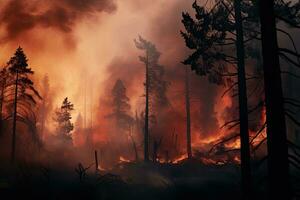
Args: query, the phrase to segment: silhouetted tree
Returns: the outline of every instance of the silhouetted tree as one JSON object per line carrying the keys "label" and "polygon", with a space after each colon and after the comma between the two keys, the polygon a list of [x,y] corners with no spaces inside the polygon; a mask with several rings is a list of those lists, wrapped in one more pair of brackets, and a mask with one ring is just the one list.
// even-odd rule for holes
{"label": "silhouetted tree", "polygon": [[12,145],[11,162],[13,163],[15,160],[16,136],[17,119],[18,120],[25,123],[30,125],[33,129],[35,133],[33,137],[37,137],[36,135],[35,126],[36,120],[35,113],[31,109],[36,103],[35,97],[41,98],[38,92],[35,90],[34,85],[29,76],[34,73],[28,66],[27,61],[26,55],[24,54],[23,50],[20,46],[16,51],[13,57],[11,57],[7,64],[8,64],[8,68],[10,73],[14,76],[14,92],[12,93],[13,97],[13,116],[12,141]]}
{"label": "silhouetted tree", "polygon": [[[149,123],[151,118],[152,120],[150,121],[155,122],[155,112],[159,112],[157,110],[169,104],[166,94],[167,89],[168,85],[167,81],[164,80],[164,68],[159,63],[160,54],[154,44],[146,40],[139,36],[138,40],[134,40],[136,47],[141,50],[145,51],[145,56],[140,56],[140,61],[145,64],[146,69],[145,77],[146,75],[145,88],[145,95],[146,99],[145,108],[145,118],[144,141],[144,159],[149,161]],[[151,106],[151,111],[153,115],[149,116],[149,110]]]}
{"label": "silhouetted tree", "polygon": [[281,74],[279,58],[278,54],[279,50],[278,46],[274,8],[274,0],[259,0],[261,25],[262,49],[263,61],[265,88],[266,114],[267,126],[268,161],[269,199],[275,199],[279,197],[286,199],[291,199],[289,183],[288,148],[287,143],[287,139],[284,108],[283,104],[284,100],[282,90]]}
{"label": "silhouetted tree", "polygon": [[118,128],[118,129],[122,129],[128,131],[129,131],[131,125],[133,120],[131,116],[130,115],[130,109],[131,107],[129,103],[129,99],[127,96],[126,92],[126,88],[123,83],[120,79],[118,79],[115,84],[112,90],[112,94],[113,100],[112,98],[113,108],[113,113],[109,116],[112,117],[116,120],[116,124]]}
{"label": "silhouetted tree", "polygon": [[[183,13],[183,19],[182,21],[186,29],[186,33],[182,32],[181,33],[185,40],[187,47],[196,51],[184,61],[184,64],[189,65],[200,75],[208,75],[210,81],[219,84],[226,84],[224,77],[237,75],[237,82],[239,102],[239,121],[240,129],[241,151],[241,165],[242,181],[243,199],[249,199],[251,195],[251,180],[250,157],[250,151],[248,125],[248,112],[247,93],[245,69],[245,55],[244,38],[241,5],[241,0],[233,0],[233,6],[227,6],[225,1],[218,1],[211,11],[206,11],[206,8],[199,6],[196,2],[192,5],[196,12],[196,21],[190,17],[189,13]],[[236,57],[228,54],[228,49],[224,51],[224,46],[236,45]],[[237,73],[228,73],[228,65],[237,65]]]}
{"label": "silhouetted tree", "polygon": [[[186,109],[186,127],[187,145],[187,155],[190,160],[192,158],[192,154],[191,137],[191,127],[190,110],[190,98],[189,75],[189,70],[186,66],[185,72],[185,76],[186,80],[185,81],[185,101]],[[177,145],[176,142],[175,145]]]}
{"label": "silhouetted tree", "polygon": [[3,108],[5,101],[5,97],[8,88],[11,83],[11,78],[12,78],[8,70],[7,71],[7,67],[4,67],[0,72],[0,135],[2,134],[3,128]]}
{"label": "silhouetted tree", "polygon": [[145,99],[146,97],[145,104],[145,115],[144,134],[144,160],[147,161],[149,160],[149,90],[150,86],[149,75],[149,66],[151,62],[152,59],[150,58],[155,57],[158,55],[153,55],[150,53],[154,51],[150,51],[156,47],[149,42],[148,42],[140,37],[139,36],[139,41],[134,40],[137,48],[145,51],[145,55],[144,57],[142,56],[139,57],[140,59],[145,65],[146,70],[145,71]]}
{"label": "silhouetted tree", "polygon": [[72,122],[71,121],[72,118],[71,113],[74,109],[74,105],[69,101],[67,97],[66,97],[62,103],[62,104],[60,108],[56,110],[54,120],[56,121],[57,125],[57,130],[58,136],[62,138],[64,141],[68,142],[72,141],[72,135],[71,133],[74,128],[74,126]]}

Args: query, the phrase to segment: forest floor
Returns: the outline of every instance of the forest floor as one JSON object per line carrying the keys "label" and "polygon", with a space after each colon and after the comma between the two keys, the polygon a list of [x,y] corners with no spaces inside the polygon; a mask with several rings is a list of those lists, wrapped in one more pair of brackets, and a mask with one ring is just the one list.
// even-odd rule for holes
{"label": "forest floor", "polygon": [[[186,161],[176,164],[143,163],[125,162],[119,164],[109,171],[103,171],[95,172],[95,168],[90,168],[81,174],[79,168],[75,169],[49,169],[38,166],[23,166],[13,170],[0,170],[0,186],[1,199],[51,199],[56,200],[99,199],[108,200],[121,199],[166,200],[170,199],[174,200],[178,199],[217,200],[223,199],[234,200],[240,199],[240,174],[238,165],[231,164],[218,166],[204,165],[197,161]],[[264,199],[262,191],[263,184],[256,183],[256,192],[258,199]]]}

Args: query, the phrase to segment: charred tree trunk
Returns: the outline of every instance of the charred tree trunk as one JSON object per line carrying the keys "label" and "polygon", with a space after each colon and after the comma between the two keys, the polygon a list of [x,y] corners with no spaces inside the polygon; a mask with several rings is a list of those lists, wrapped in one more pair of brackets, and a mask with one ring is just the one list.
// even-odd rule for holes
{"label": "charred tree trunk", "polygon": [[260,0],[260,16],[261,24],[262,46],[263,63],[264,73],[265,96],[266,108],[267,134],[268,162],[268,171],[269,193],[269,199],[275,199],[279,197],[286,199],[291,199],[291,196],[289,184],[289,174],[288,153],[286,127],[283,99],[282,85],[280,71],[280,65],[278,53],[278,46],[276,28],[274,9],[274,0]]}
{"label": "charred tree trunk", "polygon": [[165,152],[165,162],[168,163],[169,163],[169,159],[170,161],[169,156],[169,151],[167,149]]}
{"label": "charred tree trunk", "polygon": [[148,148],[149,142],[149,123],[148,125],[149,119],[148,121],[149,115],[149,71],[148,50],[146,50],[146,81],[145,85],[146,89],[146,94],[145,113],[145,122],[144,139],[144,161],[149,161],[149,146]]}
{"label": "charred tree trunk", "polygon": [[[190,101],[189,84],[189,72],[187,67],[186,66],[185,79],[185,91],[186,115],[186,127],[187,145],[187,153],[188,159],[191,159],[192,157],[191,138],[191,127],[190,110]],[[177,140],[175,144],[177,145]]]}
{"label": "charred tree trunk", "polygon": [[138,161],[139,160],[137,147],[136,144],[136,143],[132,135],[133,130],[132,132],[132,126],[130,126],[130,133],[129,134],[131,135],[129,135],[132,142],[133,147],[135,154],[135,161]]}
{"label": "charred tree trunk", "polygon": [[97,173],[99,170],[99,169],[98,166],[99,168],[98,163],[98,157],[97,150],[95,150],[95,169]]}
{"label": "charred tree trunk", "polygon": [[178,134],[176,134],[175,137],[175,145],[174,143],[176,155],[178,154]]}
{"label": "charred tree trunk", "polygon": [[12,165],[15,161],[15,150],[16,146],[15,148],[16,140],[16,129],[17,113],[17,105],[18,89],[18,81],[19,75],[17,71],[16,75],[15,86],[14,104],[13,121],[13,126],[12,139],[12,143],[11,160]]}
{"label": "charred tree trunk", "polygon": [[155,139],[154,141],[153,146],[153,158],[152,159],[154,163],[157,161],[157,155],[158,147],[158,143]]}
{"label": "charred tree trunk", "polygon": [[234,0],[235,17],[236,35],[236,46],[238,65],[238,86],[239,108],[240,130],[241,152],[241,171],[242,191],[243,199],[250,199],[252,187],[251,175],[250,160],[250,148],[249,141],[248,122],[248,118],[247,95],[247,91],[245,73],[245,57],[244,46],[243,29],[241,11],[241,0]]}

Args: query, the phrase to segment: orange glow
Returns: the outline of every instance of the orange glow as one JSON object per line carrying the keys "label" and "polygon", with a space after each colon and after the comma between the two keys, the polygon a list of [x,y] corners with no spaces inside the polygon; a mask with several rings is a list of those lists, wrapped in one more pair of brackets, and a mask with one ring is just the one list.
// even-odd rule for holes
{"label": "orange glow", "polygon": [[119,158],[119,163],[127,163],[132,162],[130,160],[125,158],[121,156]]}

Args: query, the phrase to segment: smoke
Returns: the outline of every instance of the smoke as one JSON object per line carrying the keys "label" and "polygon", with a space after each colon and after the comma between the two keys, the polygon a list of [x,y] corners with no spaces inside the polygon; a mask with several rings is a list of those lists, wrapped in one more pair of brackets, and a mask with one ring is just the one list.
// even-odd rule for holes
{"label": "smoke", "polygon": [[[94,144],[104,143],[110,139],[110,130],[112,126],[104,116],[110,113],[109,98],[113,85],[117,79],[122,79],[127,89],[127,94],[130,99],[132,116],[136,110],[140,113],[144,108],[144,96],[145,66],[139,61],[138,56],[143,55],[143,51],[137,50],[133,41],[139,34],[149,41],[153,42],[161,53],[160,64],[164,66],[165,72],[165,79],[170,83],[167,94],[170,104],[168,109],[159,111],[160,125],[159,134],[163,135],[163,146],[170,146],[174,129],[184,153],[185,145],[185,101],[184,94],[185,66],[180,63],[190,54],[179,33],[183,28],[181,22],[181,12],[186,11],[192,11],[193,0],[184,1],[180,0],[169,1],[155,0],[151,1],[137,0],[49,0],[45,1],[33,0],[14,0],[6,1],[2,0],[0,15],[0,39],[5,45],[0,51],[0,59],[3,64],[12,54],[17,45],[21,45],[27,54],[30,64],[35,72],[36,81],[39,81],[45,73],[49,74],[50,90],[54,90],[53,107],[57,107],[65,97],[69,97],[75,108],[73,115],[73,122],[77,121],[76,116],[81,113],[82,118],[87,120],[87,127],[92,127]],[[191,72],[191,98],[192,142],[202,142],[209,138],[218,136],[220,126],[225,118],[222,114],[231,104],[220,98],[223,89],[209,83],[205,77],[200,77]],[[77,140],[79,146],[84,143],[80,136]],[[77,128],[76,133],[80,134]],[[85,103],[85,93],[87,94]],[[142,130],[140,136],[142,140]]]}
{"label": "smoke", "polygon": [[1,41],[3,42],[12,40],[18,37],[24,33],[38,27],[48,28],[52,28],[57,30],[63,33],[71,33],[77,21],[92,14],[100,12],[105,12],[110,13],[116,10],[116,6],[112,0],[53,0],[49,1],[29,0],[26,1],[22,0],[10,0],[5,4],[2,8],[0,12],[0,18],[1,22],[0,25],[5,31],[5,35],[3,36]]}
{"label": "smoke", "polygon": [[[145,66],[139,61],[138,56],[143,56],[143,52],[137,49],[134,44],[133,39],[138,37],[139,34],[147,40],[155,44],[159,52],[161,52],[160,64],[164,66],[165,72],[165,78],[169,85],[167,95],[170,101],[170,105],[168,109],[157,111],[159,116],[156,116],[162,121],[158,121],[158,130],[152,130],[150,134],[159,133],[163,138],[164,147],[172,142],[172,132],[178,133],[178,139],[181,147],[185,148],[186,139],[185,132],[185,101],[184,94],[185,66],[180,63],[182,62],[190,52],[185,46],[184,42],[180,35],[180,30],[183,29],[181,22],[180,24],[182,11],[190,10],[192,1],[175,1],[171,3],[164,3],[161,1],[154,1],[150,4],[146,3],[137,5],[133,3],[131,9],[141,9],[147,18],[140,20],[128,28],[130,30],[129,34],[124,34],[124,37],[128,38],[124,47],[107,66],[107,72],[108,76],[104,83],[107,89],[102,96],[107,97],[114,82],[119,78],[125,82],[132,106],[133,113],[137,110],[142,113],[144,106],[144,96]],[[215,137],[220,131],[216,112],[222,112],[225,110],[221,110],[216,111],[216,102],[221,101],[220,96],[221,90],[223,89],[209,83],[205,77],[201,78],[190,71],[191,81],[191,85],[190,89],[191,95],[191,108],[192,130],[194,141],[199,138],[203,141],[208,137]],[[148,10],[156,10],[156,12],[148,16]],[[141,2],[139,1],[130,1],[133,2]],[[144,27],[145,23],[148,26]]]}

